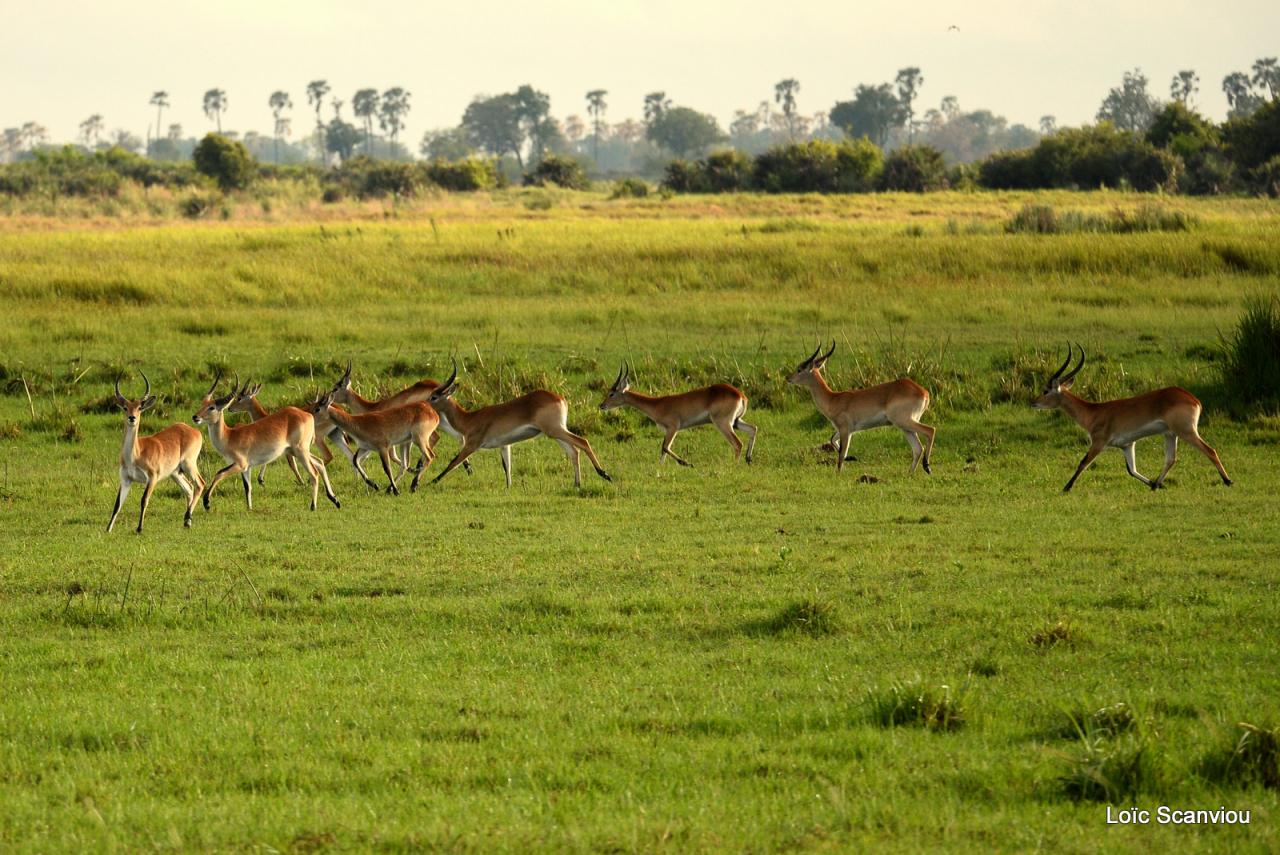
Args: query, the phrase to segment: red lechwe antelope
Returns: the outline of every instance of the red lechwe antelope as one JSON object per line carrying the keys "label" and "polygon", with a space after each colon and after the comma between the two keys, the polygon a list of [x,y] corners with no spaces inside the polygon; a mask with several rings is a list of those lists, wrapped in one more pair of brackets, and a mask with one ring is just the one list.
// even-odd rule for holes
{"label": "red lechwe antelope", "polygon": [[115,384],[114,402],[125,414],[124,442],[120,460],[120,486],[107,531],[112,530],[133,483],[144,484],[137,530],[141,534],[149,501],[155,485],[165,478],[170,478],[180,487],[187,499],[184,523],[189,528],[197,497],[205,485],[198,468],[198,459],[203,444],[199,431],[183,423],[176,423],[150,436],[138,437],[138,429],[141,413],[155,404],[156,398],[151,396],[149,380],[142,374],[146,387],[143,398],[135,401],[124,398],[120,391],[118,377]]}
{"label": "red lechwe antelope", "polygon": [[[1037,409],[1061,408],[1090,435],[1091,445],[1063,490],[1070,491],[1078,478],[1100,453],[1109,446],[1122,449],[1129,474],[1154,490],[1162,487],[1165,477],[1176,462],[1178,438],[1183,439],[1201,451],[1216,467],[1225,486],[1233,485],[1215,450],[1198,435],[1198,421],[1202,408],[1201,402],[1185,389],[1168,387],[1133,397],[1103,402],[1089,402],[1070,392],[1073,380],[1085,363],[1085,351],[1080,347],[1079,361],[1070,372],[1065,373],[1074,352],[1069,343],[1067,358],[1046,384],[1044,391],[1032,404]],[[1136,440],[1159,434],[1165,437],[1165,467],[1154,481],[1145,477],[1136,470],[1135,446]]]}
{"label": "red lechwe antelope", "polygon": [[231,427],[225,423],[224,414],[231,403],[247,390],[236,391],[234,386],[231,394],[216,400],[213,396],[222,377],[219,373],[192,419],[197,425],[207,422],[211,443],[229,464],[212,477],[203,491],[202,500],[207,511],[213,490],[228,475],[241,474],[247,505],[252,511],[252,491],[250,473],[252,467],[266,464],[284,455],[290,455],[302,468],[312,481],[311,511],[316,509],[319,486],[322,480],[327,498],[337,507],[342,507],[332,490],[325,467],[309,453],[315,431],[314,419],[310,413],[295,407],[285,407],[261,419],[248,424]]}
{"label": "red lechwe antelope", "polygon": [[918,422],[931,399],[927,390],[909,378],[905,378],[857,390],[840,392],[832,391],[820,373],[835,350],[834,340],[829,351],[820,355],[820,346],[787,379],[787,383],[808,387],[818,409],[832,424],[835,430],[831,442],[838,454],[837,469],[843,469],[852,433],[867,429],[892,425],[902,430],[912,450],[913,456],[910,473],[920,464],[926,473],[931,473],[931,455],[936,428]]}
{"label": "red lechwe antelope", "polygon": [[537,390],[504,403],[467,411],[451,399],[457,389],[457,366],[455,360],[450,378],[430,395],[429,402],[445,424],[462,437],[462,449],[431,483],[435,484],[477,450],[495,448],[499,449],[508,489],[512,482],[510,445],[544,434],[558,442],[573,464],[575,485],[581,487],[580,452],[585,452],[599,476],[608,481],[613,480],[603,469],[587,440],[569,431],[567,425],[567,404],[564,398],[545,390]]}
{"label": "red lechwe antelope", "polygon": [[434,458],[432,439],[440,420],[438,414],[429,404],[421,402],[360,414],[348,413],[333,403],[335,394],[332,390],[321,397],[311,408],[312,415],[318,420],[324,415],[331,423],[356,441],[358,449],[351,462],[359,475],[375,490],[380,489],[360,466],[360,460],[364,453],[377,452],[389,481],[388,492],[398,496],[396,481],[405,470],[394,476],[391,471],[392,451],[395,446],[410,443],[417,446],[421,455],[410,486],[410,492],[416,491],[423,470]]}
{"label": "red lechwe antelope", "polygon": [[[251,421],[255,422],[269,415],[270,411],[258,401],[257,397],[261,389],[261,383],[251,386],[247,385],[226,410],[227,413],[244,413],[250,416]],[[295,478],[299,484],[305,483],[292,457],[286,457],[288,464]],[[259,467],[257,480],[259,485],[265,485],[265,473],[267,465]],[[324,445],[322,438],[317,435],[317,443],[331,459],[332,455]]]}
{"label": "red lechwe antelope", "polygon": [[750,465],[758,428],[741,420],[748,406],[748,399],[739,389],[727,384],[718,384],[671,396],[651,397],[629,390],[631,376],[629,366],[624,362],[618,375],[599,408],[604,411],[624,406],[630,406],[641,412],[666,431],[660,450],[660,462],[668,455],[684,466],[692,465],[672,451],[673,440],[680,430],[711,423],[717,427],[734,450],[736,459],[743,452],[743,444],[735,432],[735,428],[743,430],[750,437],[746,446],[746,462]]}
{"label": "red lechwe antelope", "polygon": [[[427,403],[432,393],[440,386],[439,382],[429,378],[420,381],[390,396],[376,400],[364,398],[352,389],[352,363],[349,362],[344,374],[333,386],[333,402],[348,408],[355,415],[374,412],[415,403]],[[410,443],[406,441],[399,450],[392,448],[392,458],[400,467],[399,478],[408,469]],[[447,423],[442,422],[438,427],[457,439],[462,439]],[[432,431],[430,449],[434,454],[435,446],[439,439],[439,433]],[[328,435],[341,442],[339,432],[334,427]],[[470,474],[470,463],[463,462],[464,469]]]}

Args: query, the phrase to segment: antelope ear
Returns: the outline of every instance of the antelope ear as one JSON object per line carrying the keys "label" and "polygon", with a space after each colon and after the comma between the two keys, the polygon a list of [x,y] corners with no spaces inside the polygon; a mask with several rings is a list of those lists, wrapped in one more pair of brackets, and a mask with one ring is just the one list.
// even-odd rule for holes
{"label": "antelope ear", "polygon": [[144,411],[152,407],[158,401],[155,395],[149,395],[144,397],[140,403],[140,410]]}

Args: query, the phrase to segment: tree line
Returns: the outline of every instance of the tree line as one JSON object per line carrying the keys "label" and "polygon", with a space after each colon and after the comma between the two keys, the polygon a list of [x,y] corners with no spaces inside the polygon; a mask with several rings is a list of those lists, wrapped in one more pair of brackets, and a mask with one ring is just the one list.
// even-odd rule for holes
{"label": "tree line", "polygon": [[[1193,70],[1180,70],[1170,81],[1168,102],[1155,97],[1141,69],[1130,70],[1102,99],[1093,128],[1059,129],[1053,115],[1042,116],[1036,128],[1013,124],[987,110],[964,110],[953,95],[931,107],[918,103],[925,77],[919,67],[901,68],[890,82],[856,85],[850,97],[815,113],[803,113],[801,81],[783,78],[755,108],[737,110],[727,130],[710,114],[676,103],[663,90],[646,94],[641,105],[641,118],[609,123],[609,91],[594,88],[583,95],[585,120],[576,114],[555,118],[549,96],[528,83],[501,94],[475,96],[455,127],[426,131],[417,152],[424,160],[457,163],[481,158],[492,161],[505,181],[517,181],[538,173],[538,166],[553,156],[577,161],[582,171],[599,177],[660,176],[673,188],[725,187],[728,175],[738,175],[737,190],[794,186],[769,165],[811,156],[831,163],[853,151],[846,143],[865,140],[881,152],[881,165],[928,167],[927,185],[936,186],[939,168],[952,186],[975,182],[989,186],[1162,186],[1193,192],[1218,192],[1256,187],[1257,158],[1239,159],[1244,122],[1276,101],[1280,88],[1280,65],[1274,57],[1255,60],[1249,72],[1232,72],[1221,81],[1231,109],[1226,122],[1218,126],[1194,110],[1200,80]],[[266,99],[273,121],[271,134],[225,132],[221,126],[231,107],[226,90],[214,87],[204,92],[200,103],[213,131],[242,145],[251,158],[262,163],[337,166],[358,157],[396,161],[414,159],[400,138],[411,108],[411,93],[402,87],[357,89],[348,100],[337,96],[326,80],[313,80],[305,88],[305,102],[315,124],[294,141],[291,93],[275,90]],[[121,128],[107,134],[101,113],[81,122],[77,149],[87,152],[118,148],[162,161],[190,161],[198,143],[175,124],[143,141]],[[47,131],[34,121],[4,131],[0,161],[25,160],[51,147]],[[162,128],[172,96],[162,89],[151,94],[156,129]],[[815,179],[815,185],[868,187],[868,176]],[[575,171],[553,163],[542,174],[580,182]],[[1069,168],[1063,166],[1064,149],[1090,150]],[[887,159],[896,149],[910,149],[909,156]],[[1058,172],[1045,174],[1050,161]]]}

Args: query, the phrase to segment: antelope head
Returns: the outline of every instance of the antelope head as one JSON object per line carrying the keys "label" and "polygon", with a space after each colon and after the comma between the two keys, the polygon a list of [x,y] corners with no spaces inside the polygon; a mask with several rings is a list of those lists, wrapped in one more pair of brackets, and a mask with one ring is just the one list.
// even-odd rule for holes
{"label": "antelope head", "polygon": [[1079,350],[1079,360],[1073,369],[1068,372],[1066,370],[1071,361],[1074,354],[1073,346],[1068,342],[1068,352],[1065,360],[1048,380],[1041,395],[1034,400],[1032,406],[1038,409],[1052,409],[1061,405],[1063,392],[1071,388],[1074,378],[1085,364],[1085,353],[1082,347],[1075,345]]}
{"label": "antelope head", "polygon": [[825,353],[821,353],[821,345],[805,360],[800,363],[792,374],[788,376],[787,383],[795,385],[812,385],[815,374],[824,367],[836,348],[836,343],[833,339],[830,349]]}
{"label": "antelope head", "polygon": [[626,396],[630,383],[630,374],[629,365],[624,361],[616,378],[599,408],[602,412],[622,406],[627,403]]}
{"label": "antelope head", "polygon": [[120,380],[118,376],[115,382],[113,401],[120,409],[124,411],[127,424],[137,425],[141,412],[149,408],[155,404],[156,398],[150,394],[150,384],[145,374],[139,370],[145,384],[144,394],[140,399],[134,400],[126,399],[122,394],[120,388]]}

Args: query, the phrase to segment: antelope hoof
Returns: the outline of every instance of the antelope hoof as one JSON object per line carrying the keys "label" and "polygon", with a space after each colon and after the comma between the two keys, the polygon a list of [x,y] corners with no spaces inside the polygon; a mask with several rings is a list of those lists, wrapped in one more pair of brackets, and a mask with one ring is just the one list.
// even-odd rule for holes
{"label": "antelope hoof", "polygon": [[927,474],[932,475],[931,465],[928,461],[924,461],[922,465],[923,471]]}
{"label": "antelope hoof", "polygon": [[461,465],[468,475],[472,475],[473,471],[471,465],[468,461],[464,461]]}
{"label": "antelope hoof", "polygon": [[677,462],[682,466],[688,467],[692,467],[692,464],[682,459],[677,458]]}
{"label": "antelope hoof", "polygon": [[1230,479],[1226,477],[1223,481],[1224,485],[1228,487],[1232,486],[1234,482]]}
{"label": "antelope hoof", "polygon": [[600,477],[609,482],[614,481],[608,473],[601,469],[596,470]]}

